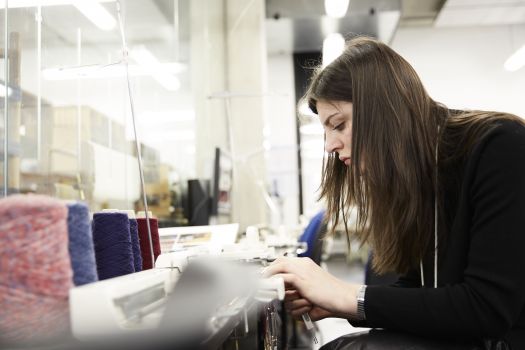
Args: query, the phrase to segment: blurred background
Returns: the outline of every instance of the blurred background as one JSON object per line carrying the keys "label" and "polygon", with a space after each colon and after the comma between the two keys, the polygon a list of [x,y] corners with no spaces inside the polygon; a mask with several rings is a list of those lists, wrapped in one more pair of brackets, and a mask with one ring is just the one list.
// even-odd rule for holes
{"label": "blurred background", "polygon": [[[171,224],[183,225],[197,221],[240,222],[241,228],[254,223],[297,225],[300,215],[312,216],[323,206],[316,201],[323,153],[323,134],[318,119],[297,103],[304,92],[311,66],[337,57],[344,39],[359,33],[374,36],[391,45],[415,67],[433,98],[454,108],[474,108],[505,111],[525,116],[523,98],[525,70],[504,63],[525,44],[525,0],[351,0],[344,12],[328,14],[324,1],[294,0],[284,1],[124,0],[121,11],[129,52],[130,79],[134,95],[139,141],[144,164],[147,197],[153,213]],[[0,174],[2,193],[42,193],[65,199],[85,199],[93,210],[110,207],[140,208],[139,177],[115,1],[12,0],[1,2],[0,49]],[[200,180],[189,187],[201,187],[201,196],[217,197],[221,185],[222,203],[204,205],[194,218],[188,193],[188,180]]]}
{"label": "blurred background", "polygon": [[[120,0],[121,15],[128,51],[124,56],[116,0],[0,0],[0,194],[39,193],[62,199],[85,201],[92,212],[107,208],[143,210],[138,162],[124,61],[127,57],[140,152],[143,161],[146,195],[149,207],[161,227],[238,223],[242,233],[249,225],[300,233],[313,216],[324,208],[317,200],[323,157],[323,130],[316,116],[300,102],[314,65],[330,63],[343,49],[344,40],[361,33],[386,42],[413,65],[432,98],[451,108],[497,110],[525,116],[525,0]],[[362,281],[367,248],[348,246],[341,227],[324,248],[324,260],[339,256],[329,269],[349,280]],[[349,270],[344,267],[356,260]]]}

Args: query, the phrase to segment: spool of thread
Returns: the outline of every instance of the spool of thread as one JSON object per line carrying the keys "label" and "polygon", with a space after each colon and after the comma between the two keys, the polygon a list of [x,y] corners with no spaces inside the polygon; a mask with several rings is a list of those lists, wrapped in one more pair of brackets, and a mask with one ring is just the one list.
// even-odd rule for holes
{"label": "spool of thread", "polygon": [[104,209],[103,208],[102,212],[118,212],[127,213],[130,225],[130,234],[132,247],[134,266],[134,271],[138,272],[142,270],[142,259],[141,255],[139,239],[138,234],[138,227],[137,222],[135,216],[135,212],[132,210],[105,209]]}
{"label": "spool of thread", "polygon": [[73,285],[72,279],[73,275],[68,249],[67,210],[65,203],[49,197],[37,195],[14,195],[0,200],[0,333],[3,339],[11,342],[40,340],[47,337],[60,337],[69,331],[69,319],[68,298],[69,290]]}
{"label": "spool of thread", "polygon": [[[147,222],[145,218],[141,218],[137,218],[139,239],[140,241],[140,248],[142,256],[142,270],[145,270],[153,268],[151,256],[150,243],[148,233]],[[158,222],[157,218],[150,217],[149,220],[151,232],[151,235],[153,246],[154,261],[159,256],[161,252],[159,239],[158,226]]]}
{"label": "spool of thread", "polygon": [[100,212],[94,214],[92,228],[98,276],[100,280],[121,276],[134,272],[133,254],[132,249],[130,233],[130,226],[127,214],[120,212]]}
{"label": "spool of thread", "polygon": [[134,260],[134,264],[135,272],[138,272],[142,270],[142,259],[140,247],[140,243],[138,233],[138,224],[133,210],[124,210],[128,215],[129,220],[130,224],[130,233],[132,245]]}
{"label": "spool of thread", "polygon": [[73,270],[73,280],[76,286],[78,286],[97,281],[98,279],[92,233],[88,206],[84,203],[80,202],[67,203],[68,213],[68,219],[67,217],[69,240],[69,253]]}

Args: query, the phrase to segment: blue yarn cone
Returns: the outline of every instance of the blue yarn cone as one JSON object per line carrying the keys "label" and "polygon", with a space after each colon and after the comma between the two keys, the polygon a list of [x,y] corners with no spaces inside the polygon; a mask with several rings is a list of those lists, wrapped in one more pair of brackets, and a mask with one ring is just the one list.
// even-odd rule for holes
{"label": "blue yarn cone", "polygon": [[93,217],[93,236],[97,265],[97,269],[100,280],[111,278],[135,272],[130,232],[130,222],[127,214],[119,212],[110,212],[106,213],[102,213],[95,213]]}
{"label": "blue yarn cone", "polygon": [[97,281],[98,280],[95,257],[94,248],[90,223],[89,211],[88,206],[84,203],[76,202],[67,204],[68,212],[67,225],[68,223],[69,243],[68,245],[70,258],[73,271],[73,280],[75,285],[78,286]]}
{"label": "blue yarn cone", "polygon": [[130,232],[133,254],[134,260],[134,264],[135,272],[138,272],[142,270],[142,260],[140,248],[140,243],[138,233],[138,225],[136,219],[129,219],[130,227]]}

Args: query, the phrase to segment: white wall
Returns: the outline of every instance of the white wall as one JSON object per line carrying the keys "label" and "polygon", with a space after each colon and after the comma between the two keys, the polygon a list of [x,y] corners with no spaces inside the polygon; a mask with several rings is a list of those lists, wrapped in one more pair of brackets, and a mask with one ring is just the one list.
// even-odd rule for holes
{"label": "white wall", "polygon": [[265,33],[264,29],[265,9],[265,4],[263,0],[246,1],[242,0],[226,0],[226,73],[227,89],[235,96],[229,99],[230,126],[229,130],[232,134],[232,152],[235,160],[234,164],[233,205],[233,219],[240,224],[240,230],[244,232],[245,226],[267,222],[267,212],[264,197],[264,191],[260,190],[266,181],[266,168],[264,156],[260,151],[264,140],[263,136],[264,120],[264,94],[266,90],[266,72],[267,66]]}
{"label": "white wall", "polygon": [[268,68],[267,73],[269,94],[265,99],[265,136],[267,176],[270,190],[279,192],[279,198],[274,198],[281,211],[281,218],[271,217],[271,224],[284,224],[288,226],[296,225],[299,221],[299,199],[296,126],[297,123],[295,105],[293,58],[290,53],[276,53],[268,55]]}
{"label": "white wall", "polygon": [[224,1],[192,0],[190,4],[191,24],[191,88],[194,101],[196,129],[196,164],[195,175],[200,178],[210,178],[212,174],[212,168],[215,146],[228,151],[227,126],[225,112],[225,104],[224,100],[208,98],[213,94],[226,90],[226,66],[225,7]]}
{"label": "white wall", "polygon": [[398,30],[391,45],[395,50],[411,63],[420,76],[427,90],[432,98],[452,108],[495,110],[513,113],[525,118],[525,67],[515,72],[504,71],[503,64],[508,57],[525,43],[525,25],[520,26],[503,26],[460,28],[402,28]]}

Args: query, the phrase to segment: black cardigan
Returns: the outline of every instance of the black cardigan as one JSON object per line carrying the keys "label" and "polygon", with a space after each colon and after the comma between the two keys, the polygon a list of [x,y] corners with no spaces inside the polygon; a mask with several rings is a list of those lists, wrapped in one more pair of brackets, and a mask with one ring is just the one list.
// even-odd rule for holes
{"label": "black cardigan", "polygon": [[447,224],[440,227],[447,231],[438,255],[438,288],[434,289],[434,251],[428,253],[424,260],[425,288],[421,288],[420,269],[415,269],[402,278],[393,286],[368,286],[365,296],[366,322],[350,321],[352,325],[405,331],[420,335],[442,338],[505,338],[514,349],[525,349],[525,127],[513,121],[499,121],[497,126],[488,133],[457,166],[460,172],[441,173],[444,190],[443,205]]}

